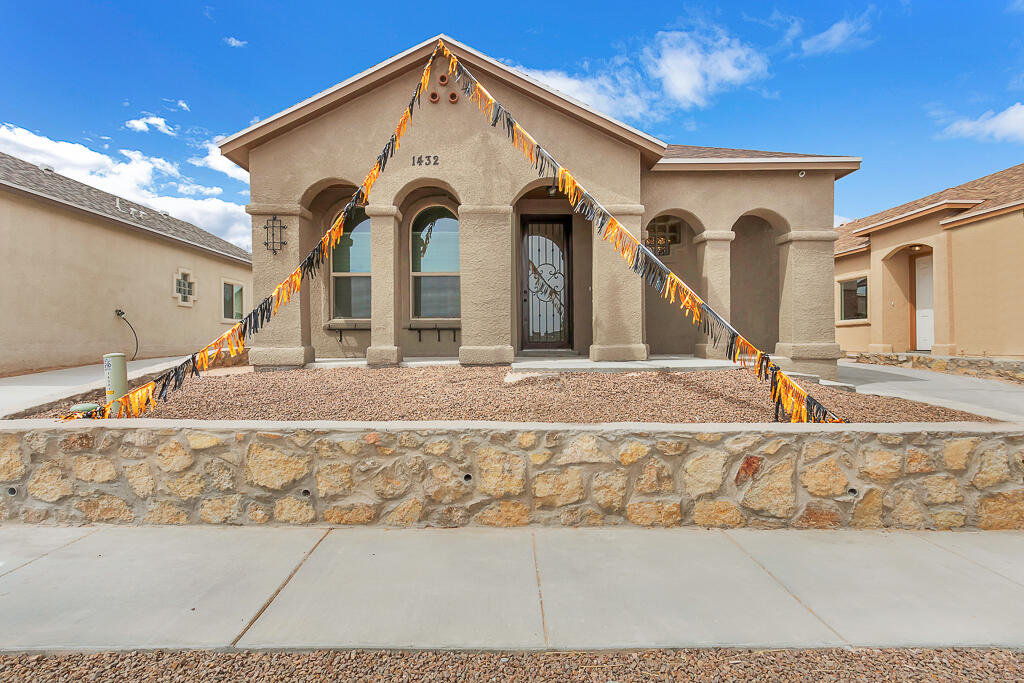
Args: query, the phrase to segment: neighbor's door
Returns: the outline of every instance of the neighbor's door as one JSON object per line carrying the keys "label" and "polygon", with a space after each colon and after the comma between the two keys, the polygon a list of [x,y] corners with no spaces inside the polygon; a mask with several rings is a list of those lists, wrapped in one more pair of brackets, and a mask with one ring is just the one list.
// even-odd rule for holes
{"label": "neighbor's door", "polygon": [[521,299],[522,303],[522,345],[523,349],[550,348],[572,348],[571,251],[571,216],[523,216],[522,221]]}
{"label": "neighbor's door", "polygon": [[933,255],[927,255],[914,258],[915,270],[915,322],[916,332],[915,349],[921,351],[930,351],[934,342],[933,280]]}

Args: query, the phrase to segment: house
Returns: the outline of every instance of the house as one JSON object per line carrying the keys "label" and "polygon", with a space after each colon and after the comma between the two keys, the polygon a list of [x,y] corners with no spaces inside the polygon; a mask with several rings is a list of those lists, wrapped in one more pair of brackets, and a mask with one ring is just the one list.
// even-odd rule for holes
{"label": "house", "polygon": [[43,369],[99,363],[106,352],[125,352],[130,359],[136,350],[132,328],[114,312],[120,309],[137,334],[139,359],[190,354],[227,330],[253,306],[251,254],[189,223],[137,203],[113,195],[12,156],[0,153],[0,289],[4,292],[0,330],[0,374],[15,374]]}
{"label": "house", "polygon": [[[652,354],[715,354],[688,318],[646,286],[552,187],[552,177],[541,177],[463,95],[440,61],[397,153],[381,175],[366,206],[346,226],[346,236],[316,280],[252,342],[250,360],[259,367],[300,366],[316,358],[365,357],[370,364],[393,364],[409,357],[453,357],[465,364],[503,364],[524,352],[579,354],[598,361],[641,360]],[[859,158],[672,145],[613,119],[453,39],[439,36],[501,104],[627,228],[639,235],[693,288],[757,346],[773,354],[780,365],[834,378],[837,356],[830,298],[834,180],[859,168]],[[254,244],[262,244],[280,222],[288,243],[275,252],[258,246],[253,252],[256,294],[263,296],[290,273],[341,211],[389,138],[436,43],[437,36],[219,142],[222,153],[250,173]]]}
{"label": "house", "polygon": [[839,226],[840,239],[835,243],[835,302],[836,338],[845,352],[898,353],[920,351],[938,356],[1003,357],[1024,356],[1024,277],[1024,163]]}

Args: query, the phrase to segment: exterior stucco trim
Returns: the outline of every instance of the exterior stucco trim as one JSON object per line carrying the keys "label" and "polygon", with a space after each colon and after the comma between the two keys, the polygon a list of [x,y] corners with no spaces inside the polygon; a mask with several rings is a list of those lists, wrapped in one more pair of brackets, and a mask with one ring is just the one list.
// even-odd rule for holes
{"label": "exterior stucco trim", "polygon": [[1021,207],[1024,207],[1024,200],[1017,200],[1012,202],[997,206],[977,212],[970,212],[939,221],[940,226],[947,229],[956,227],[987,218],[992,217],[1011,212]]}
{"label": "exterior stucco trim", "polygon": [[730,242],[734,240],[736,235],[732,230],[722,231],[714,231],[706,230],[695,235],[693,239],[693,244],[698,244],[711,241],[725,241]]}
{"label": "exterior stucco trim", "polygon": [[234,262],[243,263],[251,267],[252,263],[251,259],[244,259],[203,245],[196,242],[173,236],[132,221],[116,218],[101,212],[95,211],[87,207],[43,193],[0,179],[0,185],[10,190],[16,194],[20,194],[65,207],[78,212],[98,217],[116,224],[120,224],[169,241],[187,245],[211,254],[228,259]]}
{"label": "exterior stucco trim", "polygon": [[293,205],[285,204],[257,203],[251,203],[245,207],[246,212],[251,215],[261,215],[296,216],[308,220],[312,220],[312,215],[309,210],[297,204]]}
{"label": "exterior stucco trim", "polygon": [[792,242],[803,241],[835,242],[839,237],[838,231],[830,230],[823,231],[791,231],[776,237],[775,241],[777,245],[781,245]]}

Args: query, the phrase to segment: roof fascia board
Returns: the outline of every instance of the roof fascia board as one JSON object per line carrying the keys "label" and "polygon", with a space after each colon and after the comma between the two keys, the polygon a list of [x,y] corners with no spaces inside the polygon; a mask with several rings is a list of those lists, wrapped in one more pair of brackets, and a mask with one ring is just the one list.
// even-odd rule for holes
{"label": "roof fascia board", "polygon": [[868,225],[853,231],[853,234],[866,234],[887,228],[940,211],[969,208],[983,202],[984,200],[963,199],[961,200],[944,200]]}
{"label": "roof fascia board", "polygon": [[856,247],[840,252],[834,253],[834,258],[838,258],[846,256],[850,256],[858,254],[858,253],[867,252],[870,250],[870,244],[862,245],[863,246]]}
{"label": "roof fascia board", "polygon": [[321,110],[371,88],[379,83],[399,75],[425,55],[440,38],[490,75],[523,92],[543,100],[552,101],[556,108],[576,119],[595,126],[616,137],[659,157],[664,154],[668,144],[652,136],[599,112],[580,102],[445,35],[441,34],[406,50],[301,102],[221,140],[218,144],[223,154],[243,168],[248,168],[248,146],[257,144],[265,138],[315,118]]}
{"label": "roof fascia board", "polygon": [[718,171],[776,171],[797,168],[801,170],[818,170],[835,171],[836,180],[859,169],[861,162],[860,157],[789,157],[783,158],[757,157],[755,158],[709,158],[663,159],[654,164],[651,171],[670,172]]}
{"label": "roof fascia board", "polygon": [[980,211],[967,213],[945,219],[940,221],[940,225],[945,229],[952,228],[980,220],[1011,212],[1019,208],[1024,207],[1024,200],[1015,200],[1015,201],[993,207]]}
{"label": "roof fascia board", "polygon": [[139,230],[170,241],[187,245],[211,254],[247,265],[251,267],[252,263],[251,259],[246,259],[185,239],[168,234],[129,220],[118,218],[82,205],[59,198],[5,180],[0,178],[0,185],[9,189],[16,193],[39,199],[68,208],[81,213],[101,218]]}

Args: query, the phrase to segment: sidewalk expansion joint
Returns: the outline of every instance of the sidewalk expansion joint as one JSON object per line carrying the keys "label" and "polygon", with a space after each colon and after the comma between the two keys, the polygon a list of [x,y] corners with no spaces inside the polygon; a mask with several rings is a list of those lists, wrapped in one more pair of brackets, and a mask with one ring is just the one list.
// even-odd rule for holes
{"label": "sidewalk expansion joint", "polygon": [[1024,587],[1023,583],[996,570],[984,565],[969,557],[935,542],[926,537],[926,534],[935,532],[925,532],[923,533],[914,533],[913,536],[922,540],[944,551],[952,554],[976,566],[992,573],[1001,578],[1019,586]]}
{"label": "sidewalk expansion joint", "polygon": [[550,644],[543,599],[541,580],[539,569],[539,563],[537,555],[536,546],[535,534],[531,531],[531,538],[537,585],[540,611],[545,645],[545,648],[550,648]]}
{"label": "sidewalk expansion joint", "polygon": [[4,572],[0,573],[0,578],[8,575],[35,562],[36,561],[45,557],[58,550],[69,547],[71,545],[99,531],[101,529],[94,529],[84,534],[44,553],[25,562],[18,566]]}
{"label": "sidewalk expansion joint", "polygon": [[230,643],[230,648],[235,648],[239,642],[264,613],[283,590],[321,543],[331,532],[334,528],[328,528],[325,532],[305,554],[280,585],[271,595],[238,635]]}
{"label": "sidewalk expansion joint", "polygon": [[726,537],[731,542],[745,555],[778,584],[794,600],[830,631],[843,642],[846,649],[852,648],[850,642],[820,616],[808,605],[802,600],[781,580],[750,553],[724,530],[720,530],[720,533]]}

